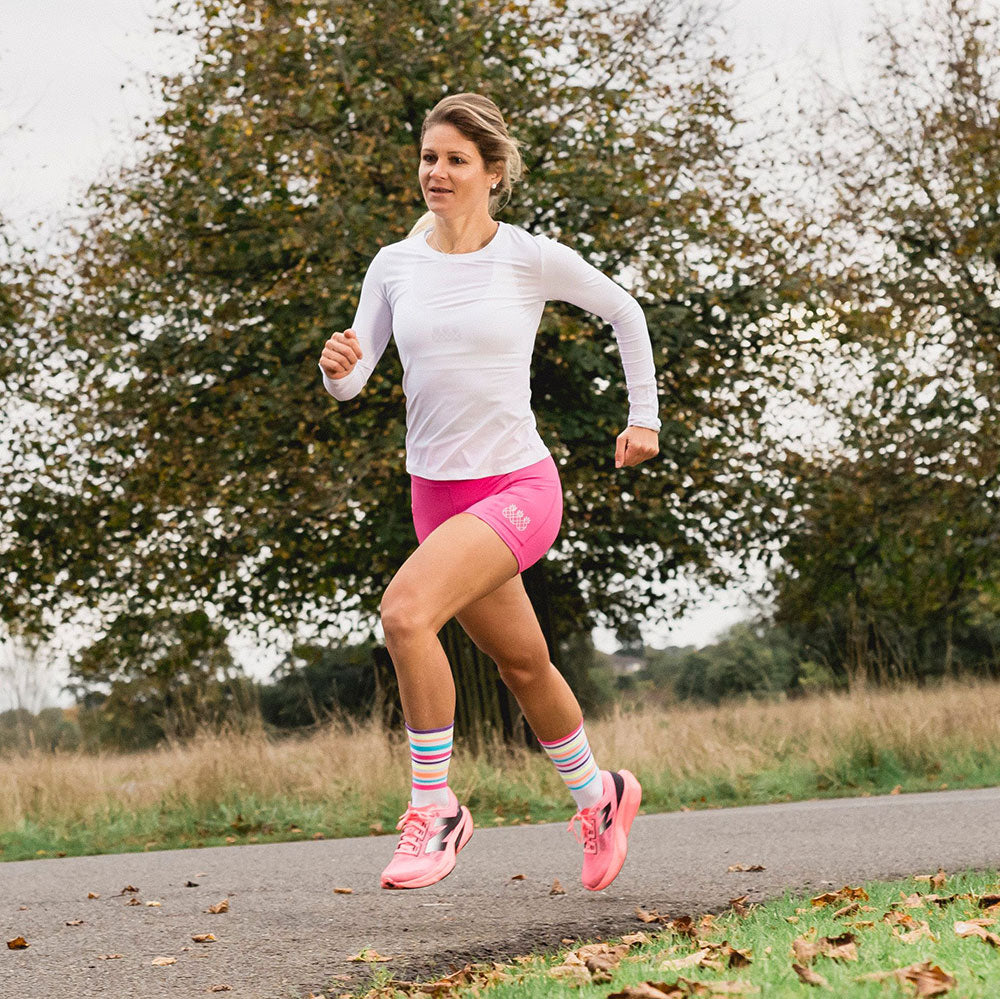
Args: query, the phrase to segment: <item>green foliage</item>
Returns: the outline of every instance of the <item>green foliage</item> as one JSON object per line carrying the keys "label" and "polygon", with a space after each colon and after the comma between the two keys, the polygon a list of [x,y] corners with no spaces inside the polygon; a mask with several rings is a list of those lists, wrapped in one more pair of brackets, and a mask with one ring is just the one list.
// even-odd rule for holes
{"label": "green foliage", "polygon": [[78,724],[62,709],[53,707],[44,709],[35,714],[23,708],[11,709],[0,713],[0,753],[26,752],[35,749],[50,751],[78,749],[81,743],[81,736]]}
{"label": "green foliage", "polygon": [[164,738],[185,739],[207,726],[217,727],[227,723],[238,725],[257,714],[253,688],[234,662],[226,642],[226,632],[200,611],[181,613],[153,615],[124,614],[115,620],[106,634],[76,656],[72,669],[70,687],[81,704],[80,723],[88,742],[120,748],[139,748],[152,746]]}
{"label": "green foliage", "polygon": [[716,703],[728,697],[782,695],[830,685],[833,677],[826,677],[815,665],[803,662],[801,647],[781,629],[759,624],[734,625],[720,641],[699,649],[690,647],[655,650],[648,653],[647,664],[638,678],[657,687],[667,687],[680,700],[692,699]]}
{"label": "green foliage", "polygon": [[363,719],[370,715],[376,704],[376,674],[373,643],[341,647],[315,646],[296,646],[275,672],[273,682],[259,687],[259,702],[262,719],[269,724],[281,728],[302,728],[314,725],[335,716]]}
{"label": "green foliage", "polygon": [[995,589],[1000,576],[1000,377],[1000,224],[997,213],[1000,183],[1000,15],[982,0],[936,0],[921,18],[885,25],[870,90],[825,118],[812,168],[826,171],[836,196],[826,219],[817,288],[824,304],[819,319],[826,339],[813,399],[841,429],[832,452],[797,453],[789,459],[788,512],[775,579],[778,617],[840,675],[917,678],[962,670],[993,672],[1000,666]]}

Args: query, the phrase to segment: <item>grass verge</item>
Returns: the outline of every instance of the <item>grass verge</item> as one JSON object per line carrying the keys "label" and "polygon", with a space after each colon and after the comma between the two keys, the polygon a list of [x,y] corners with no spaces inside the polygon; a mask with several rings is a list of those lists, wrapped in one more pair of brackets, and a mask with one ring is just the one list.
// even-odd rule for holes
{"label": "grass verge", "polygon": [[847,888],[809,899],[789,896],[770,904],[736,908],[722,916],[670,917],[641,912],[642,930],[618,940],[575,946],[554,956],[521,958],[511,965],[470,966],[433,983],[396,982],[378,971],[364,997],[372,999],[433,995],[439,999],[671,999],[755,996],[777,999],[827,994],[863,999],[952,995],[964,999],[996,999],[1000,986],[1000,886],[996,871],[934,878],[912,879]]}
{"label": "grass verge", "polygon": [[[392,832],[409,790],[408,750],[401,736],[374,723],[361,725],[332,724],[307,737],[275,740],[263,732],[206,734],[188,743],[137,754],[33,753],[0,760],[0,857],[4,860]],[[744,702],[713,707],[683,705],[622,711],[588,721],[588,733],[602,766],[629,767],[643,783],[645,811],[651,812],[844,796],[1000,785],[1000,683],[949,683],[936,687],[816,695],[791,702]],[[452,785],[481,826],[567,819],[573,809],[557,775],[543,754],[496,745],[477,755],[459,747],[452,765]]]}

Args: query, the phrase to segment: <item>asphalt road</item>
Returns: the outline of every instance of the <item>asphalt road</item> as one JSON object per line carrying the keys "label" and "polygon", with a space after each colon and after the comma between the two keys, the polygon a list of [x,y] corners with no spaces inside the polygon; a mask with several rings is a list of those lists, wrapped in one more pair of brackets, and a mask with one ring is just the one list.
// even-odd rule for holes
{"label": "asphalt road", "polygon": [[[587,892],[579,883],[580,848],[562,824],[477,830],[452,876],[433,888],[404,892],[381,891],[377,879],[395,844],[387,837],[0,863],[0,917],[5,941],[22,935],[31,946],[21,951],[0,946],[0,998],[49,999],[53,997],[203,997],[222,984],[235,999],[286,999],[354,990],[369,980],[372,967],[388,968],[399,979],[430,975],[473,960],[501,959],[554,946],[563,938],[587,939],[640,928],[633,911],[637,905],[676,915],[721,910],[739,894],[757,902],[792,889],[812,890],[910,874],[1000,867],[1000,788],[639,816],[633,827],[629,858],[617,881],[602,893]],[[393,960],[371,966],[347,961],[365,947]],[[762,873],[727,873],[731,864],[763,864]],[[228,912],[210,915],[206,909],[228,898]],[[216,942],[194,943],[193,934],[213,933]],[[176,958],[175,964],[152,966],[156,957]],[[549,894],[556,877],[566,894]]]}

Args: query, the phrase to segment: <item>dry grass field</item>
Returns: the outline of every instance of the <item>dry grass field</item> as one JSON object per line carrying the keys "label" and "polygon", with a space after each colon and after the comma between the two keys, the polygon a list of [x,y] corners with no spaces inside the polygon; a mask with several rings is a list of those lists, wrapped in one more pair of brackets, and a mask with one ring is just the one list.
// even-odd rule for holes
{"label": "dry grass field", "polygon": [[[275,739],[263,732],[206,734],[188,743],[136,754],[34,753],[7,758],[0,772],[0,858],[31,856],[357,834],[391,830],[408,790],[408,754],[402,738],[376,724],[331,724],[309,736]],[[819,694],[791,701],[621,710],[587,724],[600,765],[631,768],[644,784],[644,809],[653,811],[838,795],[1000,784],[1000,683],[953,681],[934,687]],[[569,817],[569,800],[547,759],[539,753],[494,746],[475,756],[459,747],[452,765],[452,785],[480,823],[521,822]]]}

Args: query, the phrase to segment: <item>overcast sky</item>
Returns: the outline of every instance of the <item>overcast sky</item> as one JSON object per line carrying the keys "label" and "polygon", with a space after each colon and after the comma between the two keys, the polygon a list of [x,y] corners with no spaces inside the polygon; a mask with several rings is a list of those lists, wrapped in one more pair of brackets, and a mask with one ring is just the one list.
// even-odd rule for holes
{"label": "overcast sky", "polygon": [[[163,0],[0,0],[0,210],[15,224],[28,244],[41,246],[58,218],[68,215],[90,181],[130,156],[130,139],[158,105],[148,77],[182,69],[189,55],[174,37],[153,33],[153,14],[170,6]],[[776,77],[781,88],[808,87],[815,72],[844,87],[857,86],[863,67],[863,38],[876,24],[876,12],[916,11],[923,0],[731,0],[724,21],[732,56],[754,58],[762,94]],[[743,598],[719,598],[681,623],[669,641],[704,643],[746,612]]]}

